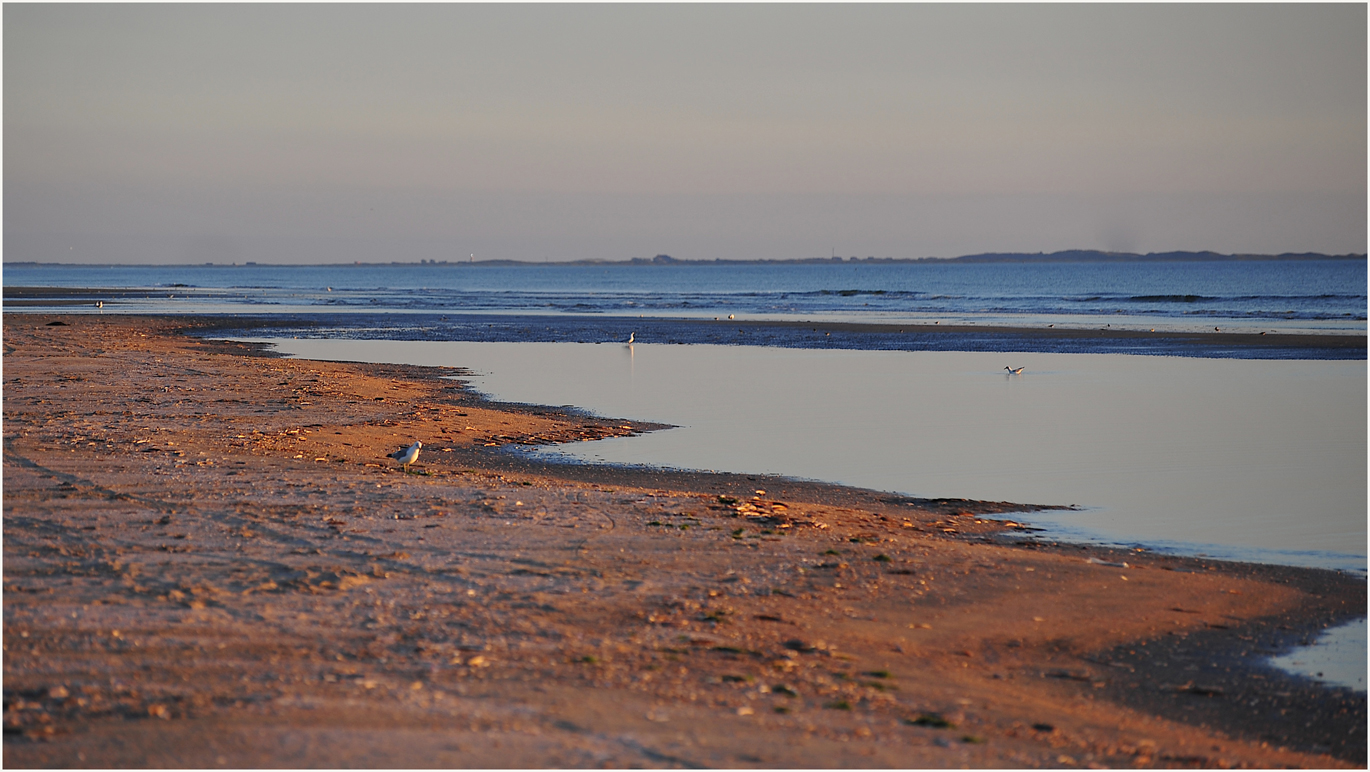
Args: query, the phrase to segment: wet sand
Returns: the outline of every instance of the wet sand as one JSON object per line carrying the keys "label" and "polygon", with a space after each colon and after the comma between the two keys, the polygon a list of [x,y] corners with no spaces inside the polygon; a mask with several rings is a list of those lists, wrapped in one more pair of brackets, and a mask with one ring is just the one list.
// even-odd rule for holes
{"label": "wet sand", "polygon": [[[932,351],[962,351],[1104,353],[1263,359],[1366,359],[1366,337],[1363,332],[1321,333],[1254,329],[1201,331],[1149,330],[1104,327],[1018,326],[935,324],[712,319],[578,315],[545,316],[472,313],[449,316],[443,314],[321,313],[279,314],[250,319],[235,327],[245,336],[254,325],[267,324],[297,331],[285,334],[315,335],[318,329],[339,331],[338,337],[427,340],[435,338],[471,341],[544,342],[621,342],[635,331],[638,341],[674,344],[764,345],[770,347]],[[6,303],[11,302],[12,289],[6,288]]]}
{"label": "wet sand", "polygon": [[[1365,581],[1326,571],[1210,562],[1022,541],[1022,529],[975,515],[1023,509],[1009,503],[919,499],[772,478],[545,464],[499,452],[503,444],[564,442],[650,430],[653,426],[480,401],[440,369],[276,359],[246,346],[187,337],[224,321],[131,317],[7,315],[4,320],[5,756],[7,766],[300,766],[475,767],[652,766],[1364,766],[1365,694],[1323,688],[1260,666],[1255,659],[1366,611]],[[384,455],[418,438],[426,448],[408,475]]]}

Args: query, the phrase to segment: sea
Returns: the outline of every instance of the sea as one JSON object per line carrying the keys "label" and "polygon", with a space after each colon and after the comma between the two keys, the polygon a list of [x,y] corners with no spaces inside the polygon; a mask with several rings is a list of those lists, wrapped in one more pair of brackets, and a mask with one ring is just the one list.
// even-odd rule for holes
{"label": "sea", "polygon": [[924,324],[1205,331],[1215,327],[1236,331],[1360,333],[1366,330],[1366,260],[1049,263],[844,262],[834,263],[574,264],[489,265],[456,263],[312,265],[308,266],[239,265],[121,266],[6,263],[4,287],[89,287],[119,290],[103,298],[105,311],[265,314],[383,314],[433,317],[431,321],[410,320],[409,326],[434,325],[423,333],[435,339],[476,339],[452,314],[555,319],[557,324],[499,330],[503,340],[546,340],[618,327],[594,322],[605,319],[811,321],[887,324]]}
{"label": "sea", "polygon": [[[500,401],[563,406],[596,414],[673,425],[645,435],[533,450],[548,460],[775,474],[930,497],[962,497],[1070,507],[1011,516],[1041,529],[1037,537],[1232,560],[1300,565],[1366,575],[1367,375],[1364,346],[1280,344],[1302,336],[1347,341],[1367,334],[1367,265],[1365,259],[1196,262],[695,264],[441,264],[117,266],[6,264],[4,311],[201,314],[225,319],[213,336],[263,341],[292,357],[460,366],[472,387]],[[1334,685],[1365,690],[1365,619],[1329,634],[1341,653],[1319,660],[1318,647],[1295,652],[1299,668]],[[1226,342],[1224,333],[1263,333],[1261,345]],[[1043,332],[1099,330],[1136,334],[1053,336]]]}

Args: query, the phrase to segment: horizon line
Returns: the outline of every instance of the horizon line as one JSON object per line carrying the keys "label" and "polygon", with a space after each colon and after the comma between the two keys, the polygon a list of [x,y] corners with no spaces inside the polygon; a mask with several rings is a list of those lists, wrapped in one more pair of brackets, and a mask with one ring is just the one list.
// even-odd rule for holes
{"label": "horizon line", "polygon": [[115,263],[92,262],[82,263],[29,260],[3,261],[0,265],[14,267],[33,265],[51,266],[168,267],[265,267],[422,266],[510,266],[587,265],[606,266],[721,265],[895,263],[1080,262],[1213,262],[1344,260],[1367,259],[1367,253],[1328,254],[1315,252],[1241,253],[1226,254],[1209,251],[1176,250],[1161,252],[1138,253],[1097,250],[1061,250],[1053,252],[986,252],[950,257],[924,257],[914,258],[838,256],[799,258],[739,258],[683,259],[660,253],[652,258],[551,260],[538,261],[513,259],[457,260],[420,259],[416,261],[355,261],[328,263],[284,263],[253,261],[233,262]]}

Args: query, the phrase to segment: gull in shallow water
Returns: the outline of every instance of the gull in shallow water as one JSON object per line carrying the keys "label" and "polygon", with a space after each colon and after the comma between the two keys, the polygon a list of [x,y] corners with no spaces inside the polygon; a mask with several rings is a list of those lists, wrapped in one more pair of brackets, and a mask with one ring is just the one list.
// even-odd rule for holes
{"label": "gull in shallow water", "polygon": [[1022,374],[1024,367],[1013,368],[1006,366],[1004,369],[1008,371],[1010,374],[1017,375]]}
{"label": "gull in shallow water", "polygon": [[635,332],[631,332],[626,344],[630,346],[634,344]]}
{"label": "gull in shallow water", "polygon": [[422,445],[421,441],[417,441],[407,448],[388,455],[388,456],[397,460],[403,467],[406,472],[409,470],[406,468],[417,460]]}

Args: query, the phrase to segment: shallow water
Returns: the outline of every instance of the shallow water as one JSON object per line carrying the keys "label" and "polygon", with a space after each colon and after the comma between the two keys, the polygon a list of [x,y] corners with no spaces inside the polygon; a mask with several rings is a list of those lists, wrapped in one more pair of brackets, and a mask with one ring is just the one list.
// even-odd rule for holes
{"label": "shallow water", "polygon": [[[1366,559],[1366,369],[1362,362],[1225,360],[1107,355],[801,350],[758,347],[379,341],[276,340],[281,350],[301,357],[464,366],[481,373],[472,385],[503,401],[576,406],[602,415],[675,424],[672,430],[560,447],[551,452],[591,461],[790,475],[928,497],[957,497],[1080,506],[1077,511],[1035,513],[1024,518],[1062,538],[1090,539],[1223,558],[1365,571]],[[1027,367],[1022,376],[1007,375],[1004,365]]]}
{"label": "shallow water", "polygon": [[1330,685],[1347,687],[1359,691],[1366,691],[1367,665],[1367,623],[1364,617],[1349,624],[1327,629],[1314,644],[1270,659],[1271,664],[1284,670],[1311,678]]}

